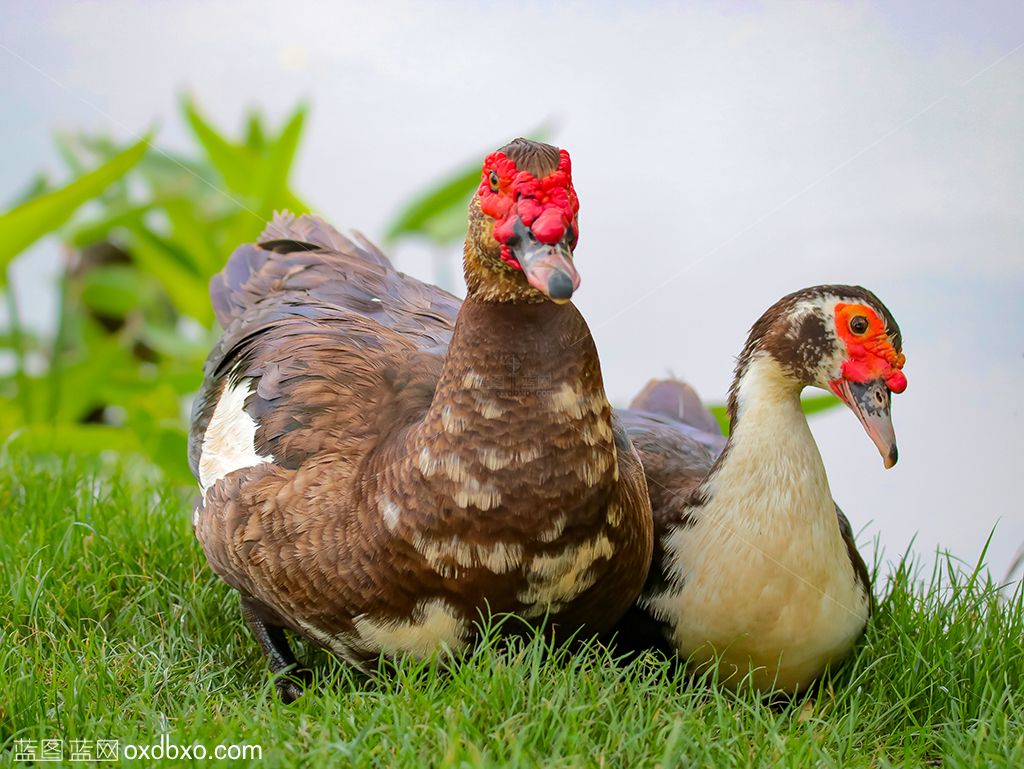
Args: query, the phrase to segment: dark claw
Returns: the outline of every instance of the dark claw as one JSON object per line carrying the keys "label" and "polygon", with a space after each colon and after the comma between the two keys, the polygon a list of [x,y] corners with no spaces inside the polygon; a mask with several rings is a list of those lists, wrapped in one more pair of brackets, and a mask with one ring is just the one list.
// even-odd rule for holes
{"label": "dark claw", "polygon": [[298,667],[292,670],[275,675],[275,684],[281,701],[287,705],[292,703],[299,699],[312,684],[313,680],[313,674],[308,668]]}
{"label": "dark claw", "polygon": [[275,674],[275,684],[281,699],[285,704],[289,704],[300,698],[306,689],[312,684],[313,676],[310,670],[301,666],[293,654],[282,627],[266,622],[266,612],[252,599],[242,595],[241,600],[242,615],[258,643],[266,658],[270,671]]}

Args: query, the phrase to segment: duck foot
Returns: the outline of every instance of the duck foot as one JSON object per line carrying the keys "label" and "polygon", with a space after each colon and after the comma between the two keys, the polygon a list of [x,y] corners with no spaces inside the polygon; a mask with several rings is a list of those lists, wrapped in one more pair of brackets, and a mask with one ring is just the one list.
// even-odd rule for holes
{"label": "duck foot", "polygon": [[312,672],[300,664],[293,654],[282,627],[267,622],[267,614],[254,599],[241,595],[241,612],[243,618],[259,645],[267,661],[269,669],[275,676],[275,684],[282,702],[289,704],[297,700],[312,683]]}
{"label": "duck foot", "polygon": [[301,697],[312,684],[313,678],[312,670],[298,666],[293,669],[275,675],[275,684],[281,701],[285,704],[291,704]]}

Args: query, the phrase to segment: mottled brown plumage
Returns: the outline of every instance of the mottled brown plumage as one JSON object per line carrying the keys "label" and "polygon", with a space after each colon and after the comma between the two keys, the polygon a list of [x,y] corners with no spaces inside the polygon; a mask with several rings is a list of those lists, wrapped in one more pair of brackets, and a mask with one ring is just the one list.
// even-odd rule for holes
{"label": "mottled brown plumage", "polygon": [[[522,274],[499,260],[487,219],[473,200],[466,246],[467,301],[397,272],[377,249],[361,238],[349,240],[315,217],[277,217],[256,245],[242,246],[211,284],[211,297],[225,333],[207,360],[204,385],[193,410],[189,460],[206,493],[194,526],[212,568],[241,594],[247,619],[276,673],[294,663],[279,628],[298,632],[357,665],[385,655],[459,649],[472,642],[475,622],[488,612],[513,612],[535,623],[550,613],[551,627],[588,633],[606,630],[624,613],[643,585],[652,546],[650,508],[640,461],[621,428],[614,427],[596,351],[584,320],[571,304],[555,305],[527,284]],[[536,167],[550,152],[540,149],[529,160]],[[281,683],[286,700],[300,692]]]}
{"label": "mottled brown plumage", "polygon": [[[656,529],[652,567],[641,599],[616,629],[621,643],[628,648],[656,647],[676,651],[699,667],[710,663],[704,647],[735,654],[721,678],[736,684],[747,671],[748,651],[755,686],[792,691],[806,686],[828,663],[845,657],[847,642],[861,633],[872,603],[869,573],[856,547],[851,525],[828,494],[823,468],[799,408],[799,391],[806,385],[822,385],[822,375],[839,353],[829,308],[837,301],[860,302],[878,312],[898,350],[901,344],[898,326],[885,306],[871,293],[856,286],[819,286],[791,294],[773,305],[754,325],[738,361],[729,401],[732,435],[726,443],[712,426],[712,419],[688,384],[674,380],[651,381],[628,409],[619,414],[644,464]],[[777,666],[780,658],[798,659],[802,648],[816,649],[814,634],[844,623],[850,626],[831,649],[828,640],[795,671]],[[773,617],[800,616],[799,602],[823,599],[827,609],[839,610],[839,622],[819,619],[822,609],[807,610],[808,623],[788,629]],[[804,431],[793,444],[797,456],[763,447],[788,445],[791,435],[763,432],[781,429]],[[795,513],[784,521],[759,509],[760,504]],[[756,366],[768,372],[765,386],[746,376]],[[790,581],[809,592],[810,599],[786,595]],[[765,416],[777,410],[792,409],[781,422]],[[764,410],[751,404],[777,397],[782,400]],[[735,458],[736,445],[760,447]],[[765,560],[764,573],[752,571],[751,561]],[[755,413],[751,425],[740,419],[746,412]],[[828,508],[815,506],[823,490]],[[817,496],[799,486],[818,488]],[[730,588],[731,579],[743,587]]]}

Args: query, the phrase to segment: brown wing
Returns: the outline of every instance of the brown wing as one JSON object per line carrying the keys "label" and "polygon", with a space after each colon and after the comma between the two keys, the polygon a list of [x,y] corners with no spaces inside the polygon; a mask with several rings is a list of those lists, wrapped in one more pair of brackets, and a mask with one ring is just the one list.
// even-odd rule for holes
{"label": "brown wing", "polygon": [[[194,403],[189,443],[190,466],[197,477],[204,434],[225,384],[253,377],[255,390],[245,408],[258,421],[257,450],[292,468],[341,433],[357,436],[365,422],[364,405],[375,402],[377,417],[399,410],[411,413],[428,406],[461,301],[447,292],[395,271],[383,254],[365,240],[350,240],[316,217],[280,215],[269,226],[259,244],[239,247],[223,270],[211,280],[211,300],[225,331],[204,365],[204,383]],[[404,421],[399,414],[391,423]]]}
{"label": "brown wing", "polygon": [[[653,514],[654,538],[651,566],[647,581],[647,589],[665,584],[664,570],[667,563],[663,540],[669,526],[686,524],[693,495],[713,465],[719,452],[702,441],[712,437],[670,417],[646,412],[626,410],[616,412],[642,462]],[[634,652],[645,649],[659,648],[667,652],[672,648],[665,640],[663,625],[635,604],[615,628],[616,645],[622,652]]]}
{"label": "brown wing", "polygon": [[[666,416],[631,410],[617,410],[616,415],[633,445],[642,463],[653,514],[654,536],[652,559],[646,587],[663,584],[666,561],[663,539],[669,526],[685,523],[692,496],[713,465],[718,453],[694,436],[695,428]],[[632,653],[647,649],[660,649],[667,653],[673,648],[665,639],[663,625],[635,604],[614,628],[614,640],[618,651]],[[699,433],[701,437],[707,438],[709,434]]]}
{"label": "brown wing", "polygon": [[726,441],[715,418],[705,406],[694,388],[682,379],[651,379],[631,403],[629,409],[618,414],[641,458],[647,479],[654,515],[656,540],[660,539],[665,526],[682,521],[690,496],[710,470],[717,456],[724,450]]}
{"label": "brown wing", "polygon": [[[317,217],[303,216],[296,219],[289,214],[277,214],[256,244],[244,245],[235,251],[222,271],[211,279],[210,294],[216,314],[228,337],[231,331],[244,331],[260,318],[250,312],[270,299],[300,305],[307,301],[331,304],[371,319],[385,327],[402,334],[427,337],[432,346],[441,337],[447,346],[461,301],[449,293],[396,271],[385,256],[360,234],[350,240]],[[236,322],[244,315],[248,315],[240,330]]]}
{"label": "brown wing", "polygon": [[869,610],[874,613],[874,599],[871,587],[870,575],[866,565],[856,546],[855,536],[850,522],[837,504],[835,505],[840,532],[846,545],[852,568],[858,581],[864,590],[869,602]]}
{"label": "brown wing", "polygon": [[666,525],[682,521],[691,495],[710,470],[719,452],[694,436],[694,428],[673,420],[646,413],[629,410],[616,411],[641,459],[646,477],[654,516],[656,541]]}

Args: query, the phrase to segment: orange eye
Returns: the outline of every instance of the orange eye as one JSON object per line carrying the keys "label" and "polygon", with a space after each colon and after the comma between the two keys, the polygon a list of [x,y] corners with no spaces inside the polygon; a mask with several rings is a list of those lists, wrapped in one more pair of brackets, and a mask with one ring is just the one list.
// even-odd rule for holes
{"label": "orange eye", "polygon": [[492,192],[499,192],[499,178],[497,174],[494,170],[491,170],[489,176],[489,182],[490,188]]}
{"label": "orange eye", "polygon": [[855,315],[849,322],[849,327],[852,332],[857,335],[862,335],[867,332],[869,325],[868,319],[862,315]]}

